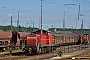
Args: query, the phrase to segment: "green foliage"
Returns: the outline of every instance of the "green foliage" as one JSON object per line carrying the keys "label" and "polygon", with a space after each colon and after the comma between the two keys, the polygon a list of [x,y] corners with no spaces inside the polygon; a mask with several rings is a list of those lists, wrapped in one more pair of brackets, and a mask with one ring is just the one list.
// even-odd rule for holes
{"label": "green foliage", "polygon": [[[36,27],[32,28],[34,27],[23,27],[19,25],[19,27],[12,26],[12,30],[11,27],[11,25],[7,26],[0,26],[0,30],[7,31],[14,31],[19,32],[17,31],[22,32],[32,32],[38,30],[40,28],[34,28]],[[55,29],[57,30],[55,31],[63,31],[63,28],[54,28],[50,28],[47,30],[52,32],[56,30]],[[65,28],[65,31],[69,31],[74,32],[76,31],[81,32],[81,29],[77,29]],[[83,29],[84,32],[89,32],[90,34],[90,29]]]}
{"label": "green foliage", "polygon": [[14,31],[19,32],[17,31],[22,32],[31,32],[40,28],[36,28],[34,27],[35,28],[30,27],[26,28],[28,27],[21,27],[19,24],[19,27],[12,26],[12,27],[11,29],[11,25],[7,26],[0,26],[0,30],[7,31]]}
{"label": "green foliage", "polygon": [[[80,32],[81,32],[81,29],[77,29],[65,28],[65,31],[77,32],[75,31]],[[63,31],[63,28],[54,28],[49,28],[48,30],[53,32],[54,31],[56,30],[55,29],[57,30],[56,31],[62,31]],[[90,29],[83,29],[83,32],[90,32]]]}

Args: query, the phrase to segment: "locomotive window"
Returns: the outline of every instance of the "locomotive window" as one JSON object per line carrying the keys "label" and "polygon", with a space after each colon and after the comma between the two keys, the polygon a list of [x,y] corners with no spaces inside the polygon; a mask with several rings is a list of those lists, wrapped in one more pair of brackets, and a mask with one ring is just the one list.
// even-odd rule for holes
{"label": "locomotive window", "polygon": [[48,33],[44,31],[44,34],[46,34]]}
{"label": "locomotive window", "polygon": [[[36,32],[32,32],[32,34],[40,34],[40,31],[34,31]],[[43,34],[47,34],[47,31],[43,31]]]}
{"label": "locomotive window", "polygon": [[39,30],[37,33],[36,31],[36,34],[40,34]]}
{"label": "locomotive window", "polygon": [[88,36],[88,34],[84,34],[83,36]]}
{"label": "locomotive window", "polygon": [[40,34],[40,32],[38,31],[34,32],[31,33],[33,34]]}
{"label": "locomotive window", "polygon": [[82,35],[85,36],[87,35]]}

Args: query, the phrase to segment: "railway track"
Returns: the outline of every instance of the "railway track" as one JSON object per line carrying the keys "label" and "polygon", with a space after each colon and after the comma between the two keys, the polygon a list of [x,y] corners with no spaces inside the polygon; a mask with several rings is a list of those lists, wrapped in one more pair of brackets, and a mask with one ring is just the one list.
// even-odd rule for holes
{"label": "railway track", "polygon": [[0,60],[23,60],[27,59],[25,60],[29,59],[32,60],[36,60],[40,59],[41,60],[50,58],[55,56],[55,53],[50,53],[37,55],[29,55],[27,56],[23,54],[25,53],[19,53],[21,52],[17,53],[18,54],[15,53],[11,55],[2,55],[2,58],[1,56]]}
{"label": "railway track", "polygon": [[[88,45],[80,45],[81,49],[80,47],[80,50],[69,53],[65,53],[65,54],[61,56],[63,57],[58,56],[60,57],[55,57],[51,58],[51,60],[53,59],[54,60],[73,60],[71,59],[76,60],[74,59],[78,60],[82,59],[81,60],[83,59],[88,60],[86,59],[90,59],[90,44]],[[50,59],[49,59],[49,60],[50,60]]]}
{"label": "railway track", "polygon": [[[12,53],[12,55],[8,53],[3,52],[5,53],[4,54],[0,54],[0,60],[40,60],[49,59],[53,57],[56,57],[57,55],[57,51],[61,49],[62,49],[63,54],[71,53],[76,54],[78,54],[74,51],[78,51],[79,49],[79,51],[89,47],[90,45],[84,45],[86,46],[82,45],[73,45],[69,46],[63,46],[59,48],[51,53],[44,54],[36,55],[28,55],[28,56],[24,54],[26,53],[22,52]],[[64,56],[63,59],[66,59],[66,58],[67,57],[69,60],[71,57],[72,59],[72,57],[66,55],[63,55],[66,56],[66,57],[64,58]],[[85,54],[89,52],[87,52],[83,52],[83,54]],[[80,54],[76,55],[79,56]],[[81,48],[80,49],[80,47],[81,47]],[[70,57],[70,58],[68,58],[69,57]],[[61,60],[62,60],[62,59],[61,58]],[[81,54],[81,55],[82,55],[82,54]]]}

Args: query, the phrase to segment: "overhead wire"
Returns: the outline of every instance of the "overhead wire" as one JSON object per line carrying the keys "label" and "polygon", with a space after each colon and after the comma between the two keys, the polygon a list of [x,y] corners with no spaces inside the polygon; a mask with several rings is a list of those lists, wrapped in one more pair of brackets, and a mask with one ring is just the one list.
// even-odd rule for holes
{"label": "overhead wire", "polygon": [[[51,3],[52,4],[59,5],[59,9],[60,8],[63,6],[66,6],[64,5],[54,3],[56,2],[51,2],[43,0],[45,1],[43,2]],[[60,7],[60,5],[61,5],[61,6]]]}
{"label": "overhead wire", "polygon": [[[64,5],[60,4],[58,4],[54,1],[55,2],[50,2],[45,0],[43,1],[49,3],[53,4],[58,5],[59,8],[65,6],[65,3]],[[78,3],[74,0],[75,4],[76,5],[80,5],[78,4],[82,5],[80,4],[90,3],[90,2],[84,1],[86,0],[81,1],[79,0],[79,3]],[[66,5],[66,7],[67,7],[74,10],[78,11],[78,8],[76,9],[72,7]],[[87,13],[85,12],[80,10],[81,13]]]}
{"label": "overhead wire", "polygon": [[88,2],[85,0],[83,1],[86,3],[90,3],[90,2]]}

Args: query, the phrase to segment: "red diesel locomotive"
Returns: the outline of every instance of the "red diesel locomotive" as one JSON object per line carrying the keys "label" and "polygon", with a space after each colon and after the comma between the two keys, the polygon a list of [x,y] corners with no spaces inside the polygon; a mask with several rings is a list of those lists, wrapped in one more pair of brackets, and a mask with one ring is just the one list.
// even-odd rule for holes
{"label": "red diesel locomotive", "polygon": [[82,43],[89,43],[90,41],[90,39],[89,34],[83,34],[82,39]]}
{"label": "red diesel locomotive", "polygon": [[24,49],[24,50],[29,52],[30,53],[45,53],[51,51],[52,51],[54,42],[54,35],[51,34],[51,33],[44,30],[39,30],[34,32],[28,36],[27,35],[26,46]]}

